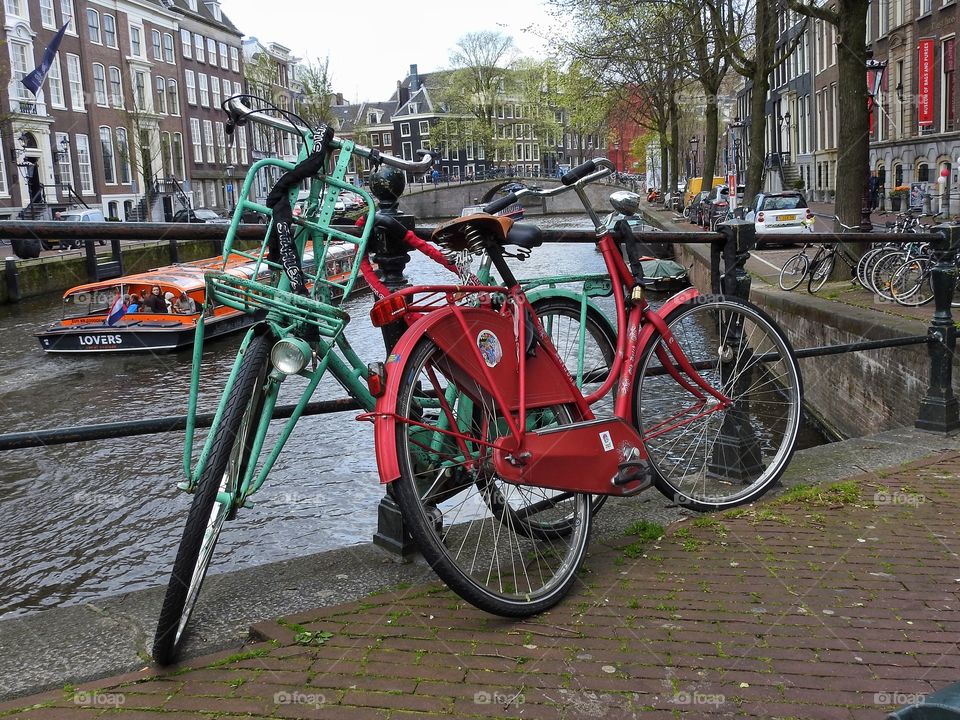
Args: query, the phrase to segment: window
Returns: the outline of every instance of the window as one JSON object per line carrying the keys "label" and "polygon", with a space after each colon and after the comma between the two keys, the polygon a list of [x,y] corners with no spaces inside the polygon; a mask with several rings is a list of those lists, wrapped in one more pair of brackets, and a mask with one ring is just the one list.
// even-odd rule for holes
{"label": "window", "polygon": [[163,44],[164,60],[166,63],[173,64],[175,63],[174,47],[174,41],[172,33],[163,33]]}
{"label": "window", "polygon": [[169,177],[172,172],[171,141],[170,133],[168,132],[161,132],[161,155],[160,159],[162,168],[161,173],[163,177]]}
{"label": "window", "polygon": [[232,142],[230,142],[230,150],[231,156],[230,163],[234,165],[238,164],[238,151],[237,147],[236,134],[240,131],[235,128]]}
{"label": "window", "polygon": [[420,120],[419,123],[419,131],[421,135],[429,135],[430,131],[430,125],[429,121]]}
{"label": "window", "polygon": [[413,147],[411,142],[402,142],[402,157],[407,160],[413,160]]}
{"label": "window", "polygon": [[152,55],[153,59],[160,61],[162,58],[162,53],[161,34],[159,30],[152,30],[151,33]]}
{"label": "window", "polygon": [[241,163],[244,165],[248,165],[248,153],[247,142],[246,127],[239,127],[234,131],[238,133],[239,142],[241,159]]}
{"label": "window", "polygon": [[54,134],[55,149],[58,153],[56,160],[57,164],[57,177],[59,183],[72,186],[73,184],[73,176],[70,150],[69,137],[67,133],[58,132]]}
{"label": "window", "polygon": [[168,110],[171,115],[179,116],[180,113],[177,82],[173,79],[168,79],[167,84],[168,106]]}
{"label": "window", "polygon": [[238,48],[234,47],[230,47],[230,56],[231,68],[233,72],[240,72],[239,61],[239,53]]}
{"label": "window", "polygon": [[388,148],[392,148],[392,132],[384,132],[382,137],[383,147]]}
{"label": "window", "polygon": [[198,4],[197,0],[188,0],[188,4],[190,8],[193,12],[198,12]]}
{"label": "window", "polygon": [[183,58],[192,59],[192,36],[190,31],[185,29],[180,29],[181,39],[181,51]]}
{"label": "window", "polygon": [[187,101],[189,105],[197,105],[197,100],[194,70],[189,70],[185,70],[185,80]]}
{"label": "window", "polygon": [[888,31],[888,0],[877,0],[878,10],[878,34],[881,36],[885,35]]}
{"label": "window", "polygon": [[144,111],[148,110],[147,99],[147,77],[145,72],[137,71],[134,76],[134,98],[137,109]]}
{"label": "window", "polygon": [[212,76],[210,78],[210,82],[212,94],[212,107],[216,108],[220,108],[222,102],[220,81],[218,77]]}
{"label": "window", "polygon": [[156,96],[155,111],[162,114],[166,114],[166,81],[164,77],[157,76],[155,80]]}
{"label": "window", "polygon": [[108,71],[109,73],[110,95],[110,103],[113,107],[120,108],[124,107],[121,74],[119,67],[111,66]]}
{"label": "window", "polygon": [[173,134],[172,149],[172,157],[173,175],[180,179],[185,178],[184,167],[183,142],[181,133],[178,132]]}
{"label": "window", "polygon": [[80,180],[80,189],[83,194],[93,194],[94,190],[88,136],[83,134],[76,134],[76,140],[77,156]]}
{"label": "window", "polygon": [[214,162],[214,148],[213,125],[211,120],[203,120],[204,142],[206,150],[206,160],[209,164]]}
{"label": "window", "polygon": [[208,61],[210,65],[217,66],[217,54],[216,41],[211,38],[207,38],[207,49]]}
{"label": "window", "polygon": [[20,81],[29,73],[31,69],[28,61],[28,57],[27,45],[20,42],[10,42],[11,70],[11,79],[13,86],[10,93],[15,93],[18,98],[28,98],[27,91]]}
{"label": "window", "polygon": [[102,152],[105,184],[111,185],[116,184],[113,139],[112,130],[108,127],[102,125],[99,129],[101,148]]}
{"label": "window", "polygon": [[56,29],[56,25],[53,0],[40,0],[40,6],[41,22],[44,27],[51,29]]}
{"label": "window", "polygon": [[916,177],[918,182],[929,182],[929,165],[925,161],[921,161],[917,167]]}
{"label": "window", "polygon": [[102,19],[103,25],[103,35],[105,44],[109,47],[118,48],[117,41],[116,24],[114,16],[109,14],[104,14]]}
{"label": "window", "polygon": [[74,11],[73,0],[60,0],[62,22],[68,24],[66,33],[76,35],[76,29],[73,21],[75,15]]}
{"label": "window", "polygon": [[136,57],[142,57],[142,27],[131,25],[129,29],[130,31],[130,55]]}
{"label": "window", "polygon": [[125,128],[120,127],[116,129],[117,152],[119,163],[119,178],[121,184],[131,184],[130,150],[127,136],[127,132]]}
{"label": "window", "polygon": [[95,101],[98,106],[108,106],[107,100],[106,81],[104,66],[96,62],[92,67],[94,83]]}
{"label": "window", "polygon": [[199,62],[205,62],[204,46],[203,37],[198,34],[194,34],[195,54],[195,59]]}
{"label": "window", "polygon": [[65,109],[65,98],[60,63],[59,52],[54,58],[49,71],[49,82],[50,98],[52,106],[56,108]]}
{"label": "window", "polygon": [[96,44],[101,44],[100,17],[98,11],[91,9],[87,9],[87,15],[88,31],[90,41]]}
{"label": "window", "polygon": [[204,107],[210,107],[209,99],[208,78],[206,74],[198,73],[199,86],[200,100],[200,104]]}
{"label": "window", "polygon": [[225,130],[223,122],[217,122],[215,126],[216,130],[216,149],[217,163],[226,164],[226,151]]}
{"label": "window", "polygon": [[222,69],[228,69],[228,63],[227,46],[225,42],[218,42],[218,48],[220,60],[220,65]]}
{"label": "window", "polygon": [[410,123],[400,123],[400,133],[401,137],[409,137],[411,133],[410,128]]}
{"label": "window", "polygon": [[919,5],[919,14],[923,15],[931,12],[932,8],[932,0],[920,0]]}
{"label": "window", "polygon": [[81,69],[79,56],[71,54],[66,54],[67,60],[68,79],[71,97],[71,106],[74,111],[85,111],[83,89],[81,75]]}
{"label": "window", "polygon": [[193,148],[194,161],[197,163],[203,163],[202,145],[200,127],[200,120],[197,118],[190,118],[191,137]]}

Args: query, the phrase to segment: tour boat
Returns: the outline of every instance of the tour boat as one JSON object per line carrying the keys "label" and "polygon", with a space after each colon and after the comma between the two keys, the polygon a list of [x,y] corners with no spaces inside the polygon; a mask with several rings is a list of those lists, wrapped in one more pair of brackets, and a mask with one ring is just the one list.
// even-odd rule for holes
{"label": "tour boat", "polygon": [[[260,316],[220,305],[203,314],[205,289],[204,274],[209,271],[223,271],[245,278],[252,278],[256,264],[241,256],[231,255],[226,265],[221,257],[171,265],[145,272],[73,287],[63,295],[63,319],[45,326],[35,334],[46,353],[128,352],[135,351],[169,352],[192,346],[197,322],[202,319],[205,325],[205,338],[219,337],[250,327]],[[198,312],[181,315],[173,311],[158,313],[141,310],[120,315],[116,300],[120,295],[151,293],[153,287],[159,287],[161,297],[171,294],[174,303],[184,291],[194,302]],[[357,247],[349,243],[331,243],[326,255],[327,277],[334,282],[344,282],[350,275]],[[313,252],[308,248],[303,257],[304,270],[312,268]],[[359,274],[353,288],[355,292],[365,286]],[[269,269],[261,268],[261,275],[269,275]]]}

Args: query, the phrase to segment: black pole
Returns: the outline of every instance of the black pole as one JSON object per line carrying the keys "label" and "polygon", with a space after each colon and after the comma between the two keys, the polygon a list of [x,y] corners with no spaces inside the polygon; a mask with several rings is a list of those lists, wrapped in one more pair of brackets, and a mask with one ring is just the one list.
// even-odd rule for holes
{"label": "black pole", "polygon": [[88,237],[84,242],[85,254],[85,266],[88,282],[96,282],[99,280],[98,271],[98,264],[94,240]]}
{"label": "black pole", "polygon": [[[411,560],[416,550],[415,544],[406,528],[400,509],[393,495],[393,484],[387,486],[386,491],[378,506],[378,527],[373,539],[374,544],[390,553],[394,558],[405,562]],[[401,239],[391,237],[385,232],[376,229],[372,235],[370,249],[371,257],[378,267],[380,276],[388,290],[392,292],[410,285],[403,273],[406,265],[410,260],[408,249]],[[393,216],[408,229],[413,230],[415,226],[415,218],[400,211],[399,204],[406,182],[403,171],[383,165],[369,176],[369,188],[378,201],[380,214]],[[407,327],[402,320],[382,327],[386,358]]]}
{"label": "black pole", "polygon": [[5,263],[5,278],[7,290],[7,296],[8,302],[19,302],[22,298],[21,291],[19,285],[19,274],[15,258],[6,258]]}
{"label": "black pole", "polygon": [[932,273],[935,307],[935,311],[928,331],[931,341],[928,346],[930,358],[930,384],[926,395],[921,402],[916,427],[924,430],[945,433],[960,427],[960,417],[957,400],[952,390],[952,365],[956,349],[956,328],[952,319],[951,302],[954,296],[957,277],[956,258],[960,242],[960,226],[943,224],[934,229],[942,236],[931,244],[935,263]]}

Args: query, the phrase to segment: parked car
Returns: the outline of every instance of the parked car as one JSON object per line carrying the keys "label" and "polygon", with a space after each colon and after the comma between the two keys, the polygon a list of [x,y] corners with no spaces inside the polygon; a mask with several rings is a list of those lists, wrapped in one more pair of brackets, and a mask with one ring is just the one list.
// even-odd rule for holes
{"label": "parked car", "polygon": [[744,215],[744,219],[754,222],[757,234],[793,233],[805,230],[813,231],[813,215],[802,193],[798,191],[785,191],[774,193],[759,193]]}
{"label": "parked car", "polygon": [[[685,205],[689,203],[691,199],[704,189],[702,186],[702,177],[689,178],[689,181],[685,184],[683,197],[685,202]],[[722,176],[714,176],[712,183],[712,188],[726,184],[727,180]]]}
{"label": "parked car", "polygon": [[729,207],[729,188],[725,185],[712,188],[707,197],[701,201],[701,216],[702,220],[701,225],[710,229],[713,229],[715,225],[726,217]]}
{"label": "parked car", "polygon": [[[56,216],[57,221],[61,221],[74,223],[85,222],[105,222],[105,218],[101,209],[84,208],[82,209],[70,209],[62,211]],[[61,239],[59,242],[59,249],[74,248],[78,248],[82,247],[82,241],[78,239]],[[53,243],[47,240],[41,240],[43,249],[48,250],[53,249]],[[98,241],[99,245],[105,245],[105,240],[99,239]]]}
{"label": "parked car", "polygon": [[702,225],[702,201],[710,195],[709,191],[702,191],[696,194],[684,210],[684,214],[688,219],[690,223]]}
{"label": "parked car", "polygon": [[229,222],[229,220],[221,216],[214,211],[208,208],[198,208],[194,209],[183,209],[174,214],[172,222],[181,223],[203,223],[224,224]]}

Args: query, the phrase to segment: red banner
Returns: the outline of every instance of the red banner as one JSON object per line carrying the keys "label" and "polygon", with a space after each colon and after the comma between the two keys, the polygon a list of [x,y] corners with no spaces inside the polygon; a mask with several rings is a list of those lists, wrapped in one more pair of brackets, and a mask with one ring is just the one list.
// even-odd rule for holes
{"label": "red banner", "polygon": [[920,126],[931,126],[934,122],[933,97],[934,77],[935,40],[931,38],[924,38],[919,40],[918,47],[918,121]]}

